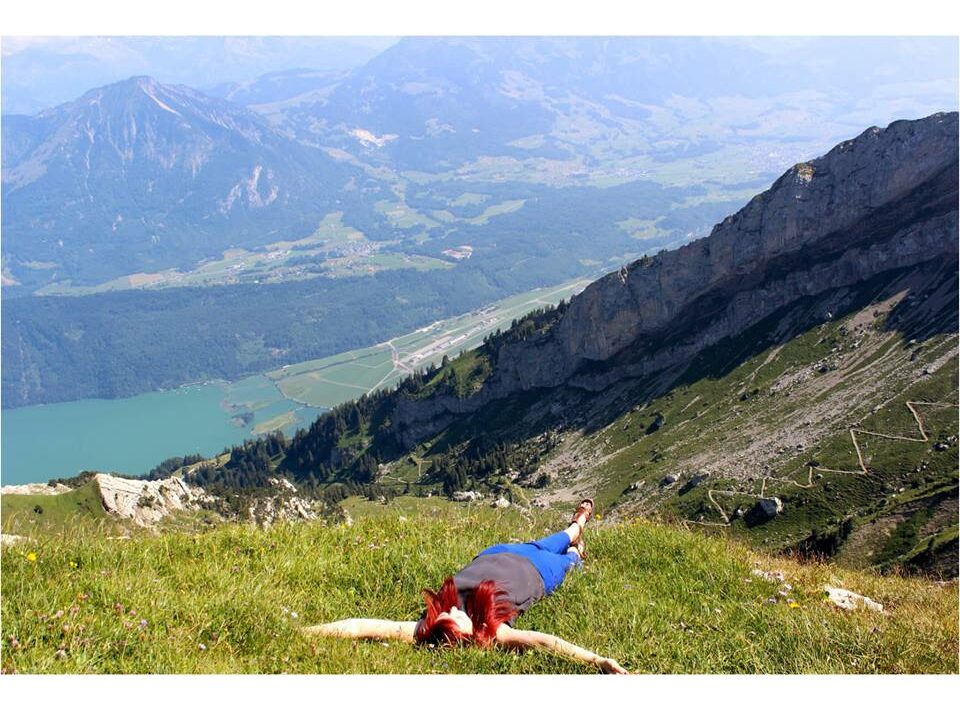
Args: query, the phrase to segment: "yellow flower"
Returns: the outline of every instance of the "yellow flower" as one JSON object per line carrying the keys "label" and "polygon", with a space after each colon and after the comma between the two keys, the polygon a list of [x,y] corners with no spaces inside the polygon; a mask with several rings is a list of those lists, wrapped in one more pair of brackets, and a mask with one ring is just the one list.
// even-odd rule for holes
{"label": "yellow flower", "polygon": [[800,605],[796,602],[791,602],[789,605],[790,608],[800,608]]}
{"label": "yellow flower", "polygon": [[72,569],[77,569],[78,567],[77,561],[71,560],[69,564]]}
{"label": "yellow flower", "polygon": [[37,553],[34,551],[29,551],[25,556],[26,558],[29,562],[34,563],[37,561]]}

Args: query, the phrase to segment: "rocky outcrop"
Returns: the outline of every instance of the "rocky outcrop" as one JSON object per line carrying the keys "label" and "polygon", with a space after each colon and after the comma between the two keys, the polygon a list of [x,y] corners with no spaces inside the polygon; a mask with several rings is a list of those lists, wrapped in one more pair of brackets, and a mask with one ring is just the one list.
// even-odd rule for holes
{"label": "rocky outcrop", "polygon": [[109,513],[141,527],[150,527],[168,515],[176,511],[198,508],[202,502],[212,500],[202,488],[188,485],[180,478],[174,477],[153,481],[123,478],[98,472],[94,477],[104,509]]}
{"label": "rocky outcrop", "polygon": [[958,113],[941,113],[920,120],[895,122],[885,129],[871,128],[852,140],[841,143],[821,158],[794,166],[765,191],[715,227],[708,237],[655,257],[638,260],[598,280],[573,299],[558,323],[541,338],[504,345],[498,353],[495,371],[476,395],[463,399],[444,395],[417,401],[399,398],[393,422],[394,431],[403,445],[409,446],[443,429],[458,416],[475,411],[493,401],[521,391],[567,384],[596,392],[625,377],[640,377],[689,362],[698,352],[728,336],[735,335],[795,300],[866,280],[884,272],[939,259],[950,265],[956,262],[958,249],[957,186]]}
{"label": "rocky outcrop", "polygon": [[268,485],[277,492],[272,495],[265,495],[259,496],[252,500],[247,509],[246,513],[248,518],[262,526],[267,527],[279,521],[290,520],[315,520],[318,516],[313,501],[298,496],[296,485],[284,478],[269,478]]}
{"label": "rocky outcrop", "polygon": [[56,495],[69,492],[71,488],[61,483],[54,484],[42,483],[31,483],[29,484],[20,484],[4,486],[0,489],[0,495]]}

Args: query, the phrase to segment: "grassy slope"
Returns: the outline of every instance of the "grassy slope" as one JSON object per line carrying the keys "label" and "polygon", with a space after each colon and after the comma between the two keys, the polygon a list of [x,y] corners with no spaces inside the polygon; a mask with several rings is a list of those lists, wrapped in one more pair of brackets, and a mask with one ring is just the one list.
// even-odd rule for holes
{"label": "grassy slope", "polygon": [[0,516],[3,532],[24,535],[41,534],[45,535],[66,533],[74,529],[75,525],[82,524],[88,527],[98,525],[105,531],[120,531],[121,525],[109,517],[103,507],[95,482],[90,481],[68,493],[56,495],[3,495],[0,499]]}
{"label": "grassy slope", "polygon": [[[340,673],[592,673],[593,669],[541,653],[517,654],[476,648],[433,650],[391,644],[302,637],[298,626],[351,616],[416,619],[421,587],[436,585],[485,545],[506,539],[538,536],[563,522],[560,514],[541,512],[526,521],[515,512],[408,500],[378,508],[378,515],[364,515],[351,527],[316,524],[282,525],[267,531],[229,524],[199,535],[177,534],[112,541],[96,535],[64,534],[27,547],[4,548],[2,560],[3,667],[21,672]],[[569,578],[561,590],[522,616],[518,626],[554,633],[617,659],[635,672],[780,673],[957,672],[957,586],[869,574],[766,557],[729,540],[707,537],[644,521],[591,529],[586,570]],[[825,601],[819,587],[833,581],[883,602],[891,614],[839,611]],[[750,575],[752,567],[785,572],[799,607],[764,602],[777,594],[778,585]],[[352,504],[358,516],[372,506]],[[402,519],[416,508],[422,515]]]}
{"label": "grassy slope", "polygon": [[[670,392],[650,400],[624,386],[621,399],[638,404],[621,408],[612,417],[597,409],[592,416],[605,422],[601,428],[574,438],[576,446],[548,467],[560,489],[591,490],[604,505],[618,504],[621,517],[656,514],[670,520],[687,520],[715,530],[725,522],[708,495],[708,490],[730,491],[713,496],[730,516],[737,507],[750,508],[760,493],[783,499],[785,513],[765,525],[747,526],[741,518],[722,530],[773,551],[795,545],[815,531],[829,532],[851,515],[858,526],[880,518],[901,517],[902,502],[910,498],[934,499],[948,489],[956,509],[958,430],[956,336],[936,335],[920,343],[909,343],[899,333],[884,331],[885,313],[869,302],[864,309],[814,328],[782,345],[760,348],[745,356],[757,342],[764,343],[777,322],[764,322],[736,339],[724,341],[703,353]],[[919,431],[906,401],[938,402],[937,406],[918,406],[929,441],[890,440],[860,433],[858,439],[871,475],[861,475],[849,428],[919,439]],[[877,541],[844,558],[847,564],[890,566],[911,556],[885,554]],[[924,545],[945,527],[956,529],[957,517],[944,514],[943,504],[935,522],[922,531],[916,520],[903,533],[915,532],[916,547]],[[696,487],[684,486],[698,470],[710,473],[710,478]],[[659,412],[666,420],[654,434],[647,431]],[[925,366],[947,358],[932,374],[917,375]],[[659,486],[667,474],[680,477],[675,487]],[[810,478],[810,460],[823,469]],[[818,362],[837,369],[819,372]]]}

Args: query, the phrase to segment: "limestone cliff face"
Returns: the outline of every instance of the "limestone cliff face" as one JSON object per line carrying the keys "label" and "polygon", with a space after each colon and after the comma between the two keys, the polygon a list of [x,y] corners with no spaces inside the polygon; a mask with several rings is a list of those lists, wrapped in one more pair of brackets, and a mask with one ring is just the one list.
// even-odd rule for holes
{"label": "limestone cliff face", "polygon": [[596,281],[572,300],[561,320],[542,338],[503,346],[498,354],[496,370],[477,394],[465,400],[446,397],[399,402],[393,426],[403,444],[409,445],[442,429],[459,414],[474,411],[491,401],[522,390],[566,384],[597,390],[624,376],[639,376],[683,363],[710,344],[741,331],[798,298],[871,278],[886,271],[938,259],[955,265],[958,249],[957,177],[958,161],[958,113],[946,113],[868,130],[809,163],[797,164],[742,209],[714,227],[709,236],[673,251],[637,261]]}
{"label": "limestone cliff face", "polygon": [[201,488],[189,485],[180,478],[176,477],[153,481],[123,478],[102,473],[94,475],[104,509],[109,513],[141,527],[150,527],[175,511],[187,510],[199,507],[200,503],[211,498]]}

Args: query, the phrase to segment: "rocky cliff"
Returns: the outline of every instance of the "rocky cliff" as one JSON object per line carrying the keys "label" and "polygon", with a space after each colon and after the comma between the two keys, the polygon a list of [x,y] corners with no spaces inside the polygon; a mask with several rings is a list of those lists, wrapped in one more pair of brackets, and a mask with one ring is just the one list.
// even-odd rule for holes
{"label": "rocky cliff", "polygon": [[94,477],[104,509],[110,514],[130,522],[139,527],[151,527],[172,512],[198,508],[202,502],[213,500],[202,488],[189,485],[178,476],[154,481],[124,478],[98,472]]}
{"label": "rocky cliff", "polygon": [[639,376],[682,367],[707,346],[742,331],[796,299],[864,281],[884,272],[936,259],[955,264],[958,250],[957,174],[958,164],[958,113],[939,113],[916,121],[898,121],[883,129],[873,127],[815,160],[796,165],[738,212],[716,225],[709,236],[674,251],[638,260],[598,280],[575,298],[554,327],[535,339],[501,346],[495,370],[477,393],[465,399],[443,396],[416,401],[400,398],[392,425],[399,440],[407,447],[441,430],[457,416],[521,391],[565,384],[596,391],[625,376]]}

